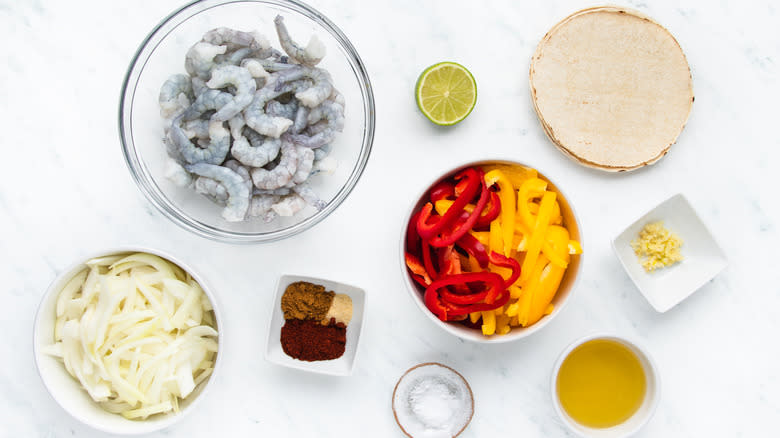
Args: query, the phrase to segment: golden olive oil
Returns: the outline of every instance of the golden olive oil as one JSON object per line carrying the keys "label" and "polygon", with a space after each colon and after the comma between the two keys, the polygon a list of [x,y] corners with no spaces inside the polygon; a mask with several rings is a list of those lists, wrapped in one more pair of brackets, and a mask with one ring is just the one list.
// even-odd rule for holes
{"label": "golden olive oil", "polygon": [[571,418],[582,425],[594,428],[606,428],[618,425],[629,419],[641,407],[646,391],[646,377],[641,362],[634,352],[624,345],[613,340],[597,339],[586,342],[574,349],[564,360],[558,373],[556,391],[562,407]]}

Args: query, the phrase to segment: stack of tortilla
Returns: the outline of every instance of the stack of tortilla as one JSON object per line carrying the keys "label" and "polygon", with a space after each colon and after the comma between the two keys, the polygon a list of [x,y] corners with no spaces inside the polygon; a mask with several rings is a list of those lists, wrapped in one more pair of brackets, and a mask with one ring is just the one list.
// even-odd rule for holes
{"label": "stack of tortilla", "polygon": [[609,171],[629,171],[654,163],[667,153],[686,124],[694,98],[690,70],[685,56],[675,38],[664,28],[639,12],[617,7],[596,7],[574,13],[553,27],[540,42],[532,59],[530,71],[530,81],[533,104],[544,130],[555,145],[567,155],[583,165]]}

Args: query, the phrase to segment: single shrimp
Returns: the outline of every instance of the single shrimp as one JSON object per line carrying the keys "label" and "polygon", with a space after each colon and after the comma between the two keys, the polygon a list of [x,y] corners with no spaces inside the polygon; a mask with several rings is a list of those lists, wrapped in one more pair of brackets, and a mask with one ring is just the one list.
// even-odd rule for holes
{"label": "single shrimp", "polygon": [[185,70],[193,77],[198,77],[207,81],[210,77],[211,71],[216,65],[214,61],[215,56],[226,53],[227,48],[224,46],[216,45],[205,42],[198,42],[189,49],[185,58]]}
{"label": "single shrimp", "polygon": [[271,100],[266,106],[266,114],[277,117],[283,117],[291,120],[295,119],[299,105],[295,99],[291,99],[288,103],[284,104],[276,100]]}
{"label": "single shrimp", "polygon": [[337,133],[343,131],[344,123],[344,108],[339,104],[329,101],[325,101],[318,107],[324,122],[319,122],[308,127],[305,134],[286,134],[287,139],[298,145],[310,148],[318,148],[333,141]]}
{"label": "single shrimp", "polygon": [[318,211],[324,209],[327,204],[325,201],[321,200],[308,183],[305,182],[294,187],[293,189],[305,202],[313,207]]}
{"label": "single shrimp", "polygon": [[301,65],[295,68],[285,70],[278,73],[277,88],[281,88],[286,83],[303,79],[307,79],[313,82],[312,86],[302,90],[296,91],[295,96],[302,105],[313,108],[319,105],[331,96],[333,92],[332,80],[330,75],[326,70]]}
{"label": "single shrimp", "polygon": [[262,168],[256,168],[251,171],[252,180],[257,188],[269,190],[280,188],[288,184],[292,179],[296,172],[298,164],[298,151],[296,147],[290,143],[283,142],[281,148],[281,158],[277,166],[270,170]]}
{"label": "single shrimp", "polygon": [[219,164],[225,160],[230,147],[230,136],[229,131],[224,128],[221,122],[211,122],[209,125],[209,140],[204,148],[194,145],[181,127],[181,122],[182,114],[176,118],[172,124],[170,132],[170,137],[178,152],[178,155],[186,162],[192,164],[198,163]]}
{"label": "single shrimp", "polygon": [[249,48],[256,51],[270,48],[270,44],[264,36],[258,33],[241,31],[225,27],[219,27],[206,32],[203,36],[202,41],[211,44],[219,46],[225,46],[228,51],[235,51],[244,48]]}
{"label": "single shrimp", "polygon": [[302,64],[313,66],[319,63],[324,57],[326,53],[325,45],[313,34],[305,48],[303,48],[293,41],[284,23],[284,19],[281,15],[277,15],[274,20],[280,44],[285,52],[292,58]]}
{"label": "single shrimp", "polygon": [[168,78],[163,84],[160,91],[158,100],[160,105],[160,113],[163,118],[168,119],[177,115],[187,108],[194,99],[191,80],[188,75],[180,74],[175,74]]}
{"label": "single shrimp", "polygon": [[229,168],[205,163],[197,163],[185,167],[188,172],[204,177],[211,178],[224,186],[228,195],[226,202],[226,206],[222,212],[222,217],[229,222],[234,222],[243,220],[248,212],[250,196],[251,191],[248,189],[241,176]]}
{"label": "single shrimp", "polygon": [[288,131],[293,134],[298,134],[304,130],[308,124],[308,117],[310,109],[302,105],[298,105],[297,110],[293,119],[294,123]]}
{"label": "single shrimp", "polygon": [[235,137],[231,149],[232,156],[241,163],[250,167],[261,167],[275,159],[279,152],[281,145],[281,140],[270,137],[265,137],[250,129],[245,129],[246,136],[242,135]]}
{"label": "single shrimp", "polygon": [[248,212],[248,217],[262,217],[265,222],[271,222],[278,215],[272,210],[272,206],[280,201],[280,196],[269,194],[261,194],[259,195],[253,195],[250,202],[250,206]]}
{"label": "single shrimp", "polygon": [[277,138],[289,128],[294,123],[290,120],[282,117],[274,117],[265,113],[265,107],[268,102],[283,93],[275,90],[274,85],[268,84],[256,92],[253,99],[250,103],[244,110],[244,117],[246,124],[259,133],[266,136]]}
{"label": "single shrimp", "polygon": [[236,88],[236,92],[231,101],[217,110],[217,112],[212,116],[212,120],[221,121],[226,121],[238,114],[247,106],[252,102],[254,94],[256,90],[256,83],[250,72],[246,69],[238,66],[228,64],[219,66],[212,71],[211,78],[206,84],[209,88],[216,89],[222,88],[228,85],[232,85]]}
{"label": "single shrimp", "polygon": [[250,173],[248,168],[236,160],[229,160],[222,164],[222,165],[232,170],[242,177],[245,184],[250,192],[251,193],[253,189],[253,184]]}
{"label": "single shrimp", "polygon": [[305,208],[307,204],[303,198],[297,194],[292,194],[282,198],[281,200],[274,204],[271,207],[274,212],[280,216],[285,217],[293,216],[294,215]]}
{"label": "single shrimp", "polygon": [[229,196],[227,190],[224,185],[211,178],[200,176],[195,179],[194,188],[196,192],[209,198],[213,201],[222,204],[226,202]]}
{"label": "single shrimp", "polygon": [[299,184],[301,184],[308,180],[312,170],[315,155],[313,150],[309,148],[298,146],[296,145],[299,157],[297,168],[295,173],[293,176],[291,183],[293,187]]}

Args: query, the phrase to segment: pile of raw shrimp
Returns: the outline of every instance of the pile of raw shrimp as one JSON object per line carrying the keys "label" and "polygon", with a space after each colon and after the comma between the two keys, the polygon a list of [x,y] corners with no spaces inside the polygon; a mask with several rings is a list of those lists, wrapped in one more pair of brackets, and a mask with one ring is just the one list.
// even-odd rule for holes
{"label": "pile of raw shrimp", "polygon": [[259,217],[269,223],[278,216],[292,216],[309,205],[320,211],[325,205],[308,183],[310,176],[320,171],[333,172],[336,161],[328,157],[331,143],[344,124],[344,99],[334,87],[329,72],[316,66],[325,55],[325,47],[314,35],[304,48],[292,40],[280,15],[274,19],[280,44],[286,55],[273,48],[262,35],[222,27],[210,31],[186,53],[185,68],[188,74],[174,74],[162,86],[159,97],[161,114],[166,120],[165,143],[170,160],[165,175],[179,186],[191,186],[198,192],[225,206],[221,214],[225,220],[233,222]]}

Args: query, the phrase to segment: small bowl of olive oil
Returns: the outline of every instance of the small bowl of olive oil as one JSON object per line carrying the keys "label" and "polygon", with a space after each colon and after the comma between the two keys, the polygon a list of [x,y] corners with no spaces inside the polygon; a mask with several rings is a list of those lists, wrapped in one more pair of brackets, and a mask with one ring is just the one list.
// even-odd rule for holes
{"label": "small bowl of olive oil", "polygon": [[555,408],[564,423],[577,435],[588,438],[618,438],[632,436],[649,421],[655,411],[660,395],[660,381],[657,369],[648,353],[636,343],[614,335],[598,334],[585,337],[573,343],[564,350],[556,363],[552,378],[552,395]]}

